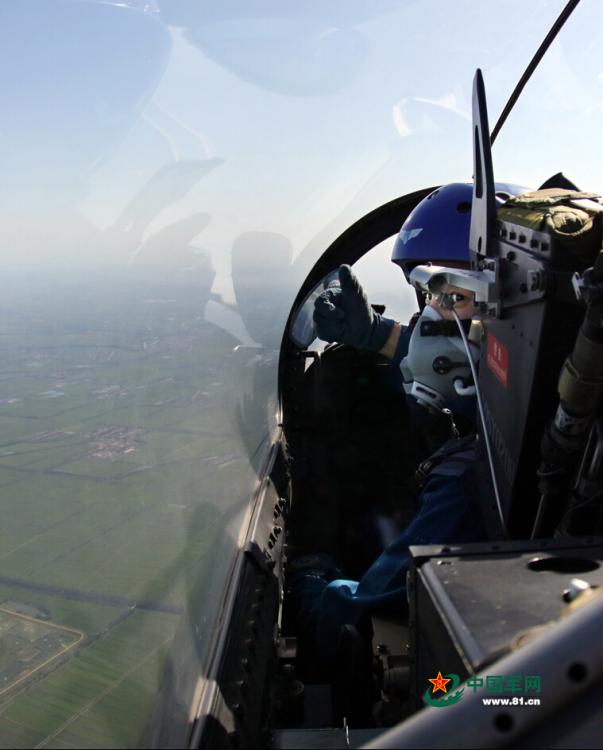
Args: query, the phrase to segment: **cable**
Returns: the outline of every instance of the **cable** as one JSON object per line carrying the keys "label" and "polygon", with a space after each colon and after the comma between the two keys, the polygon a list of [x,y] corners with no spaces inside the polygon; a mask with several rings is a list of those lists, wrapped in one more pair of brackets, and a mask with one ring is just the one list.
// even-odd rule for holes
{"label": "cable", "polygon": [[501,526],[504,536],[507,537],[508,535],[500,498],[494,465],[493,458],[482,399],[477,375],[477,371],[472,357],[469,343],[461,321],[455,310],[451,309],[453,315],[458,327],[465,348],[476,390],[478,409],[482,426],[491,477]]}
{"label": "cable", "polygon": [[549,31],[547,35],[530,62],[521,78],[512,93],[496,124],[491,133],[490,142],[492,145],[525,86],[548,49],[565,23],[580,1],[581,0],[570,0],[565,7]]}

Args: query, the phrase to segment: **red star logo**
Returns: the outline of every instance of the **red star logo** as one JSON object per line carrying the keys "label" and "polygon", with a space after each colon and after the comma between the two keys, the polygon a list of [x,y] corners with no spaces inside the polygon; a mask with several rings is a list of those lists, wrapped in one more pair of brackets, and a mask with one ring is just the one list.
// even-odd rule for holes
{"label": "red star logo", "polygon": [[449,678],[444,678],[439,670],[437,678],[429,678],[429,680],[433,685],[432,693],[438,692],[436,690],[442,690],[445,694],[447,691],[446,684],[452,680]]}

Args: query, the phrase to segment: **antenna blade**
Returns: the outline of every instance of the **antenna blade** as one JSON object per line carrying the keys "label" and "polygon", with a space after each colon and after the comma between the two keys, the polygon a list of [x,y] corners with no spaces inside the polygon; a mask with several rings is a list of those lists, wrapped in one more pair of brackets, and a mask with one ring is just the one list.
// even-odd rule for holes
{"label": "antenna blade", "polygon": [[495,191],[485,89],[481,70],[477,69],[473,84],[472,116],[474,180],[469,246],[471,251],[481,257],[490,257],[492,230],[496,214]]}

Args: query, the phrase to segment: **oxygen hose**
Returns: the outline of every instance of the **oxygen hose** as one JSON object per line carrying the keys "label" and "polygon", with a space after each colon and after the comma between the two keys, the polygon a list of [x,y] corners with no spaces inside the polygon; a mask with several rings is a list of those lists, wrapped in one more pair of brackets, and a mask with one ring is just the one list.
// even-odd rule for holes
{"label": "oxygen hose", "polygon": [[475,386],[475,393],[477,398],[478,410],[482,427],[492,483],[500,522],[502,531],[506,538],[508,535],[498,487],[492,452],[481,394],[476,369],[470,349],[470,345],[461,320],[454,309],[450,308],[460,333],[466,353]]}

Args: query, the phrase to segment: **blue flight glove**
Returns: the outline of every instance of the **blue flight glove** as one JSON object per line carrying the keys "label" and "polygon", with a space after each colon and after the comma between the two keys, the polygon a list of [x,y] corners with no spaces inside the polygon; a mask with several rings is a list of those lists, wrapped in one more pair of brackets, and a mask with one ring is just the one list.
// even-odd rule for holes
{"label": "blue flight glove", "polygon": [[380,351],[387,341],[395,324],[393,320],[383,317],[372,309],[360,283],[349,265],[342,265],[339,269],[340,287],[327,288],[315,301],[314,320],[319,338],[329,342],[337,342],[376,352]]}

